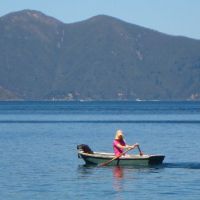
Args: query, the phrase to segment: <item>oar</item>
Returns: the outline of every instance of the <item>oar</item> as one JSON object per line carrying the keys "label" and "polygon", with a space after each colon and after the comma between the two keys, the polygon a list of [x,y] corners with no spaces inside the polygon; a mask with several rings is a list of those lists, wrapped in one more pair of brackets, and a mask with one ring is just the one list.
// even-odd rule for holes
{"label": "oar", "polygon": [[139,151],[141,157],[143,154],[143,153],[140,148],[139,145],[137,147]]}
{"label": "oar", "polygon": [[100,163],[98,166],[100,167],[108,165],[110,163],[115,160],[119,158],[126,153],[132,149],[134,148],[132,147],[130,148],[129,148],[125,151],[120,154],[121,155],[116,156],[112,159],[103,163]]}

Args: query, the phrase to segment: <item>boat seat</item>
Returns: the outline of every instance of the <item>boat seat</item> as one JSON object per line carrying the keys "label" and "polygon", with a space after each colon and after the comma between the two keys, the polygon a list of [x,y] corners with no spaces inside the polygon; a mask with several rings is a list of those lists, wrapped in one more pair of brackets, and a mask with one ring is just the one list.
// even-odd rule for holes
{"label": "boat seat", "polygon": [[77,149],[80,151],[83,151],[84,153],[93,154],[94,153],[88,145],[84,144],[79,144],[81,145],[77,145]]}

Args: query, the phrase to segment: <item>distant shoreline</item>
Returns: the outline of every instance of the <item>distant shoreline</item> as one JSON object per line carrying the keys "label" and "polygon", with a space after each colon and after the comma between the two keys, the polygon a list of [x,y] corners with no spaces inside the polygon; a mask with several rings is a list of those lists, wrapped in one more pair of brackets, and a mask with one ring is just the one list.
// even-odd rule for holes
{"label": "distant shoreline", "polygon": [[0,102],[139,102],[137,103],[144,102],[200,102],[200,100],[65,100],[59,99],[61,100],[57,99],[59,100],[0,100]]}

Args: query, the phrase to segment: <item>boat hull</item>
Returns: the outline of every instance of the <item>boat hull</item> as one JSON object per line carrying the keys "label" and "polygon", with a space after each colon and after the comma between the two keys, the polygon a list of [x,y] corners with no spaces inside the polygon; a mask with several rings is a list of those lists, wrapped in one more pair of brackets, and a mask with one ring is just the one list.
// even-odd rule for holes
{"label": "boat hull", "polygon": [[[107,165],[112,166],[143,166],[158,165],[162,164],[163,161],[165,157],[164,155],[142,155],[144,156],[136,155],[132,155],[130,156],[126,156],[118,158],[119,159],[114,160]],[[82,158],[88,166],[89,165],[99,165],[112,159],[115,157],[113,154],[99,153],[88,154],[88,153],[79,152],[78,154],[79,158]]]}

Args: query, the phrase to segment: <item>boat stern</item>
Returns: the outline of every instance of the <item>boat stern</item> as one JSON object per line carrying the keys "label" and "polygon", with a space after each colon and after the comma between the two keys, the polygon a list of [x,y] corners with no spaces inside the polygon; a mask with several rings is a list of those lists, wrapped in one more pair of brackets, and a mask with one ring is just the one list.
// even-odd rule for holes
{"label": "boat stern", "polygon": [[157,165],[162,164],[163,161],[165,157],[164,155],[151,155],[149,158],[149,165]]}

